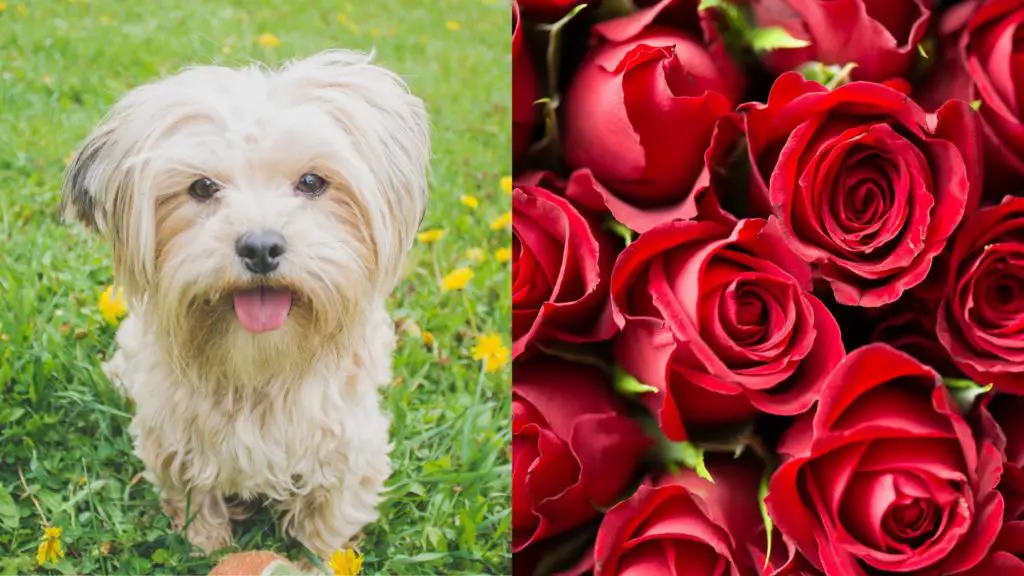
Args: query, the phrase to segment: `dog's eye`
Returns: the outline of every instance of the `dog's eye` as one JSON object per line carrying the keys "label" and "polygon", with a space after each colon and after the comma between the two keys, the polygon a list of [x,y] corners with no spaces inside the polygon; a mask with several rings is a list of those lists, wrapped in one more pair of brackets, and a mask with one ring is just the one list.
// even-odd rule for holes
{"label": "dog's eye", "polygon": [[194,198],[201,201],[209,200],[211,198],[221,189],[220,185],[212,179],[204,177],[194,181],[189,188],[189,194]]}
{"label": "dog's eye", "polygon": [[303,194],[313,197],[319,196],[326,190],[328,183],[323,177],[313,173],[306,173],[301,176],[296,184],[296,189]]}

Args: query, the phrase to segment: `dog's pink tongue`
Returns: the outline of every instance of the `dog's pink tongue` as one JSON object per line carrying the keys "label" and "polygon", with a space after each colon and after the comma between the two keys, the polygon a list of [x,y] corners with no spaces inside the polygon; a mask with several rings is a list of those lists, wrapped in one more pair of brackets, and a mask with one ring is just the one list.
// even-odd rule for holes
{"label": "dog's pink tongue", "polygon": [[291,307],[291,294],[287,292],[276,291],[263,288],[234,293],[234,300],[235,311],[241,325],[248,331],[258,333],[276,330],[282,326],[286,320]]}

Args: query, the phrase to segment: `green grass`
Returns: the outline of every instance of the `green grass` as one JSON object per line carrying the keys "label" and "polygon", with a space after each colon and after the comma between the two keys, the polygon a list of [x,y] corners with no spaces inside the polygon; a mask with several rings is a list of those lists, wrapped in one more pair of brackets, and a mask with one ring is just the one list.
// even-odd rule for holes
{"label": "green grass", "polygon": [[[495,262],[494,251],[508,243],[508,230],[491,231],[489,222],[509,209],[509,199],[498,183],[509,170],[509,17],[507,4],[498,0],[424,1],[417,0],[287,1],[229,1],[9,0],[0,16],[0,573],[205,573],[218,558],[197,555],[161,514],[153,487],[136,478],[141,470],[126,430],[130,410],[98,370],[101,359],[111,353],[115,328],[104,323],[96,307],[97,296],[112,280],[109,248],[80,229],[61,225],[57,211],[61,176],[68,156],[117,98],[133,87],[195,63],[243,64],[255,59],[273,65],[331,47],[377,48],[379,62],[399,72],[427,103],[432,116],[434,151],[431,204],[424,226],[448,231],[440,243],[417,246],[410,257],[408,276],[390,303],[401,328],[394,383],[385,393],[394,439],[392,490],[379,521],[364,532],[365,574],[510,573],[509,368],[487,375],[469,353],[478,333],[499,332],[508,346],[510,302],[508,265]],[[298,545],[281,535],[273,515],[266,510],[235,529],[236,549],[273,549],[295,558],[303,556]],[[34,559],[45,522],[63,529],[64,560],[40,567]],[[441,292],[437,277],[460,266],[471,266],[475,275],[466,292]],[[274,33],[282,42],[275,48],[260,47],[254,40],[262,33]],[[475,211],[459,202],[464,193],[480,198]],[[437,344],[425,346],[417,328],[433,332]],[[472,262],[465,251],[481,247],[484,262]]]}

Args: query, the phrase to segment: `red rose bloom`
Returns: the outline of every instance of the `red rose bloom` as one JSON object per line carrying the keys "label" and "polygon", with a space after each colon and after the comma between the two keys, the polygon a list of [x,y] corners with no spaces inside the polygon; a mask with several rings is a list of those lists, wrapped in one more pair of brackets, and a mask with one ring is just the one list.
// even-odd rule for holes
{"label": "red rose bloom", "polygon": [[640,236],[620,255],[612,275],[612,296],[615,319],[624,331],[615,341],[615,355],[622,368],[659,392],[644,396],[649,408],[657,414],[662,431],[673,440],[686,439],[685,423],[728,423],[753,416],[757,410],[789,416],[809,409],[816,399],[823,379],[845,354],[837,324],[824,305],[809,292],[810,271],[778,238],[767,231],[763,220],[738,221],[681,221],[665,223]]}
{"label": "red rose bloom", "polygon": [[601,204],[624,225],[643,233],[659,222],[675,218],[692,218],[696,213],[694,196],[708,186],[706,157],[716,153],[707,149],[729,148],[735,139],[735,129],[716,136],[718,120],[731,114],[742,90],[742,79],[717,40],[708,48],[692,31],[673,25],[684,20],[678,16],[685,6],[696,23],[695,3],[667,0],[629,15],[600,23],[592,28],[596,43],[576,72],[564,100],[564,148],[566,161],[571,167],[589,169],[603,185]]}
{"label": "red rose bloom", "polygon": [[[705,575],[738,576],[762,573],[767,542],[758,502],[758,486],[762,470],[756,459],[710,456],[706,465],[715,483],[702,479],[689,470],[654,481],[649,479],[628,499],[614,506],[602,520],[594,548],[595,576],[630,575],[701,576]],[[789,571],[796,569],[802,561],[779,539],[773,544],[773,554],[763,574],[804,573]]]}
{"label": "red rose bloom", "polygon": [[1024,397],[1002,395],[986,396],[982,402],[988,409],[979,411],[983,428],[997,426],[995,433],[1005,456],[1004,469],[999,489],[1004,499],[1004,524],[992,549],[984,561],[970,572],[971,576],[1013,576],[1024,573],[1024,420],[1020,417],[1024,410]]}
{"label": "red rose bloom", "polygon": [[1021,369],[1024,358],[1024,245],[1024,198],[1007,198],[1002,204],[981,210],[967,219],[958,234],[953,246],[946,294],[940,306],[937,324],[938,337],[956,363],[966,375],[983,385],[993,382],[999,389],[1024,394],[1024,374]]}
{"label": "red rose bloom", "polygon": [[1024,108],[1024,68],[1020,64],[1024,55],[1024,46],[1018,39],[1024,31],[1024,3],[1020,0],[992,0],[980,4],[967,26],[961,38],[961,53],[974,86],[969,98],[982,100],[980,110],[986,126],[986,164],[996,180],[1010,182],[1018,187],[1024,174]]}
{"label": "red rose bloom", "polygon": [[816,412],[803,415],[790,428],[777,448],[784,462],[772,477],[766,504],[777,526],[796,544],[807,559],[827,574],[855,576],[887,571],[926,575],[960,573],[980,563],[993,543],[1002,523],[1003,501],[996,489],[1002,470],[1002,456],[991,440],[974,435],[936,372],[885,344],[872,344],[851,352],[826,380]]}
{"label": "red rose bloom", "polygon": [[907,75],[917,55],[918,45],[924,37],[931,17],[930,2],[917,0],[751,0],[756,25],[760,27],[780,26],[793,37],[811,43],[806,47],[768,51],[763,60],[773,74],[780,74],[809,61],[817,61],[832,65],[857,64],[852,73],[853,79],[879,82]]}
{"label": "red rose bloom", "polygon": [[931,117],[902,93],[877,83],[855,82],[831,91],[792,72],[778,78],[766,104],[744,105],[754,188],[768,197],[774,210],[773,224],[780,229],[792,248],[829,282],[839,304],[878,306],[897,300],[904,291],[924,281],[935,259],[969,207],[975,206],[980,196],[979,150],[974,113],[964,101],[950,101]]}
{"label": "red rose bloom", "polygon": [[512,49],[513,96],[512,100],[513,136],[513,158],[517,159],[528,149],[536,122],[537,114],[534,104],[539,96],[538,81],[534,65],[523,35],[519,4],[513,0],[512,5],[513,32]]}
{"label": "red rose bloom", "polygon": [[[594,221],[580,212],[566,199],[538,185],[520,185],[513,190],[512,299],[513,358],[520,356],[531,344],[558,341],[577,343],[607,340],[615,333],[615,327],[611,319],[608,295],[608,284],[617,249],[615,240]],[[523,181],[540,181],[541,175],[525,175]]]}
{"label": "red rose bloom", "polygon": [[519,552],[527,546],[596,518],[600,507],[610,506],[620,497],[637,470],[637,466],[649,442],[638,424],[623,414],[621,404],[611,389],[610,383],[600,370],[592,366],[539,356],[514,366],[512,467],[513,485],[513,552]]}

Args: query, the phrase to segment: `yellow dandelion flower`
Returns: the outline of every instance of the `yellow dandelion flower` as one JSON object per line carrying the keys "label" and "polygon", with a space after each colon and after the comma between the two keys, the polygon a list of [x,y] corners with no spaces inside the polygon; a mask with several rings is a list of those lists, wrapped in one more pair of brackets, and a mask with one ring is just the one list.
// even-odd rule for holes
{"label": "yellow dandelion flower", "polygon": [[57,527],[46,528],[40,545],[37,552],[37,561],[40,566],[49,563],[55,563],[64,557],[64,553],[60,539],[61,535],[61,528]]}
{"label": "yellow dandelion flower", "polygon": [[466,267],[456,269],[444,277],[441,283],[442,291],[460,290],[465,288],[473,277],[473,271]]}
{"label": "yellow dandelion flower", "polygon": [[337,22],[342,25],[344,25],[348,22],[348,18],[346,14],[340,12],[337,16]]}
{"label": "yellow dandelion flower", "polygon": [[510,360],[510,354],[509,349],[505,346],[500,335],[495,333],[485,335],[479,336],[477,340],[477,344],[471,350],[474,360],[483,361],[485,371],[489,373],[497,371]]}
{"label": "yellow dandelion flower", "polygon": [[485,259],[485,255],[484,251],[480,248],[475,247],[467,249],[466,254],[467,259],[476,262],[481,262]]}
{"label": "yellow dandelion flower", "polygon": [[375,27],[371,29],[370,33],[372,37],[376,38],[381,36],[382,32],[382,31],[379,27]]}
{"label": "yellow dandelion flower", "polygon": [[479,206],[479,201],[476,197],[469,195],[464,195],[460,197],[460,202],[467,207],[475,209]]}
{"label": "yellow dandelion flower", "polygon": [[502,191],[506,194],[511,194],[513,186],[513,181],[511,176],[503,176],[500,180],[500,187]]}
{"label": "yellow dandelion flower", "polygon": [[267,48],[274,48],[278,47],[281,43],[280,39],[272,33],[264,33],[257,37],[257,42],[259,46]]}
{"label": "yellow dandelion flower", "polygon": [[359,27],[355,24],[350,22],[347,26],[352,33],[357,35],[361,32],[360,31]]}
{"label": "yellow dandelion flower", "polygon": [[339,550],[334,553],[329,560],[328,566],[332,571],[335,576],[357,576],[361,572],[363,560],[363,556],[350,548],[345,550]]}
{"label": "yellow dandelion flower", "polygon": [[421,334],[422,341],[425,346],[431,346],[437,341],[433,334],[429,331],[423,330]]}
{"label": "yellow dandelion flower", "polygon": [[491,221],[490,226],[491,230],[497,231],[507,227],[511,224],[512,220],[512,212],[507,212]]}
{"label": "yellow dandelion flower", "polygon": [[506,247],[497,249],[495,252],[495,259],[500,263],[508,263],[511,259],[511,249]]}
{"label": "yellow dandelion flower", "polygon": [[454,32],[460,30],[461,26],[460,22],[454,21],[447,21],[445,25],[447,30]]}
{"label": "yellow dandelion flower", "polygon": [[100,551],[103,556],[109,555],[111,548],[111,543],[109,542],[103,542],[100,546]]}
{"label": "yellow dandelion flower", "polygon": [[0,12],[2,12],[6,10],[7,4],[4,2],[0,2]]}
{"label": "yellow dandelion flower", "polygon": [[434,229],[430,230],[427,230],[417,234],[418,241],[422,243],[432,243],[438,241],[443,238],[445,231],[442,229]]}
{"label": "yellow dandelion flower", "polygon": [[119,287],[115,294],[113,286],[108,286],[101,295],[98,303],[98,307],[103,318],[111,325],[117,325],[119,321],[127,312],[127,305],[123,292]]}
{"label": "yellow dandelion flower", "polygon": [[22,5],[18,5],[17,10],[18,14],[23,17],[28,15],[28,7],[23,4]]}

